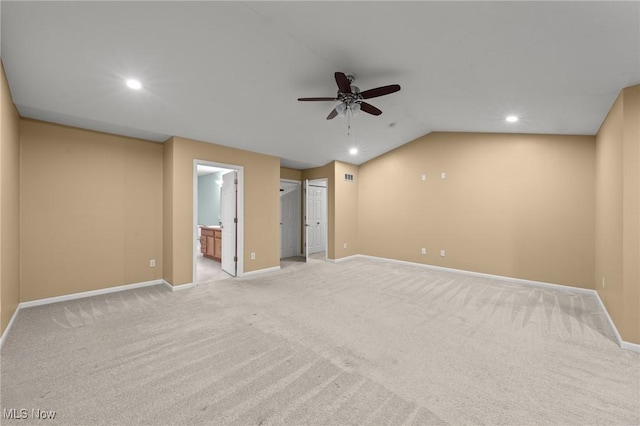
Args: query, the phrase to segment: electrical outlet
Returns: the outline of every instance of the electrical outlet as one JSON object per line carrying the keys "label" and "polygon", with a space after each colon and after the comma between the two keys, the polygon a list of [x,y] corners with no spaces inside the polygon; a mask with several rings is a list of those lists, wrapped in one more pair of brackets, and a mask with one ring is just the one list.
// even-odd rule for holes
{"label": "electrical outlet", "polygon": [[421,254],[424,255],[428,254],[427,253],[427,249],[426,248],[422,248],[421,250]]}
{"label": "electrical outlet", "polygon": [[443,257],[445,256],[445,250],[440,250],[440,256]]}
{"label": "electrical outlet", "polygon": [[156,265],[156,260],[154,259],[150,259],[149,266],[151,267],[155,267]]}
{"label": "electrical outlet", "polygon": [[606,284],[605,281],[605,277],[602,277],[602,288],[605,288]]}
{"label": "electrical outlet", "polygon": [[255,252],[251,252],[250,256],[251,260],[255,260],[256,258],[256,254]]}

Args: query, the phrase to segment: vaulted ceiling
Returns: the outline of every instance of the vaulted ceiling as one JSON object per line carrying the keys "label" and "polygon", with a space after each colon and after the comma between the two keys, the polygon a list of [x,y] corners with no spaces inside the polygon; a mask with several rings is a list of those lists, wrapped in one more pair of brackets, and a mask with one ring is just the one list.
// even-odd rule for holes
{"label": "vaulted ceiling", "polygon": [[[640,83],[640,2],[142,2],[1,2],[1,53],[14,101],[22,116],[159,141],[176,135],[278,156],[286,167],[303,168],[322,165],[334,159],[359,164],[431,131],[595,134],[621,88]],[[378,117],[361,113],[351,119],[351,134],[347,136],[347,119],[325,120],[335,102],[299,103],[297,97],[336,96],[336,84],[333,75],[336,71],[355,74],[361,90],[394,83],[402,85],[402,91],[369,101],[384,112]],[[126,78],[139,78],[144,88],[135,92],[124,85]],[[515,114],[521,119],[515,123],[505,122],[505,116]],[[348,154],[351,146],[360,149],[357,155]]]}

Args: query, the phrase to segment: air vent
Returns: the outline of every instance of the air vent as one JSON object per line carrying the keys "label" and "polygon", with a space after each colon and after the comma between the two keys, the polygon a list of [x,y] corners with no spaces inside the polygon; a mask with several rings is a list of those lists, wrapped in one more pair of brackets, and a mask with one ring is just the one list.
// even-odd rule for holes
{"label": "air vent", "polygon": [[354,175],[352,174],[346,174],[345,172],[344,176],[344,180],[347,181],[353,182],[354,180]]}

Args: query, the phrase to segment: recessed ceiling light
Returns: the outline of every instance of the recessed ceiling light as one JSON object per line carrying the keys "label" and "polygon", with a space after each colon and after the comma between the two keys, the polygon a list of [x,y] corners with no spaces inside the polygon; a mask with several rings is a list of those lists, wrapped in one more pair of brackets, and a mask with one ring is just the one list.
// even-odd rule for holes
{"label": "recessed ceiling light", "polygon": [[358,149],[356,148],[351,148],[349,151],[350,154],[352,155],[356,155],[358,153]]}
{"label": "recessed ceiling light", "polygon": [[130,88],[136,90],[138,90],[142,88],[142,86],[141,82],[135,79],[129,79],[126,81],[126,85]]}
{"label": "recessed ceiling light", "polygon": [[518,121],[518,117],[514,115],[509,115],[511,116],[507,116],[506,119],[507,122],[513,123]]}

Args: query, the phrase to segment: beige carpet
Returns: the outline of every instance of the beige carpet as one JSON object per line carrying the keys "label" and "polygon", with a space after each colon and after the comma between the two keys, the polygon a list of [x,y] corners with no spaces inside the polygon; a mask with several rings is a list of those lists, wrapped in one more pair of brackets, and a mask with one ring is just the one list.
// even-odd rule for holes
{"label": "beige carpet", "polygon": [[417,424],[640,424],[640,355],[620,349],[593,297],[366,259],[357,259],[335,264],[324,262],[284,262],[281,271],[239,279],[228,279],[173,293],[158,286],[22,310],[1,352],[1,408],[56,410],[56,420],[3,420],[1,424],[195,424],[386,425]]}

